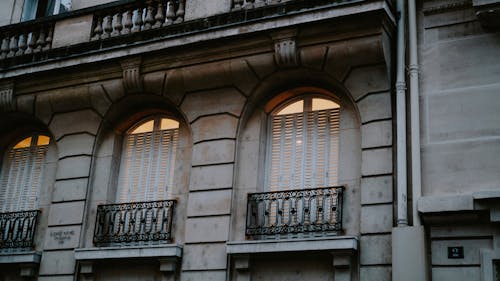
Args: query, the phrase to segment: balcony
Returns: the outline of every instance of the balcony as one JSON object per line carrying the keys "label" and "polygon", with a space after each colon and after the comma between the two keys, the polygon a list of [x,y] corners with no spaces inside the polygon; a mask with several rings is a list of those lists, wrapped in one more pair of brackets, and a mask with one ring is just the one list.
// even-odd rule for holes
{"label": "balcony", "polygon": [[154,244],[167,243],[171,241],[172,237],[172,221],[175,204],[174,200],[166,200],[164,201],[138,202],[117,204],[99,205],[97,209],[96,221],[93,241],[96,246],[107,246],[115,244]]}
{"label": "balcony", "polygon": [[342,199],[343,187],[328,187],[324,188],[307,189],[257,193],[248,194],[246,235],[254,239],[265,238],[274,235],[286,235],[290,237],[298,236],[305,237],[336,235],[342,230]]}
{"label": "balcony", "polygon": [[32,210],[26,211],[4,213],[0,213],[0,251],[5,249],[25,251],[33,250],[34,246],[34,240],[37,223],[40,212],[39,210]]}

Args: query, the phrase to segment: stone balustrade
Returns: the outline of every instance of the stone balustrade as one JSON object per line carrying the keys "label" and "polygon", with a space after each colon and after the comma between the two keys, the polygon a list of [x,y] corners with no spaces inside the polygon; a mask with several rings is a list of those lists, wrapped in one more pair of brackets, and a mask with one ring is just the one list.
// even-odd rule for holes
{"label": "stone balustrade", "polygon": [[150,1],[137,1],[124,5],[96,11],[94,14],[94,22],[92,28],[91,40],[99,40],[113,37],[166,26],[176,23],[180,23],[184,21],[185,7],[185,0],[177,0],[173,1],[161,0],[152,0]]}
{"label": "stone balustrade", "polygon": [[268,5],[278,4],[290,1],[293,1],[291,0],[233,0],[233,4],[232,8],[233,10],[246,9],[250,9],[263,6]]}
{"label": "stone balustrade", "polygon": [[23,24],[5,26],[0,29],[0,59],[10,58],[20,56],[37,53],[51,49],[52,45],[52,41],[55,21],[45,21],[38,24],[33,24],[21,23]]}

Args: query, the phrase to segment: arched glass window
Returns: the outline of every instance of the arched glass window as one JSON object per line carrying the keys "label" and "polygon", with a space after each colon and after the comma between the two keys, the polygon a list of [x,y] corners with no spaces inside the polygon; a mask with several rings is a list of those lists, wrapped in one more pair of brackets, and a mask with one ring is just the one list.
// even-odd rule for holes
{"label": "arched glass window", "polygon": [[129,202],[166,200],[173,184],[173,177],[178,139],[179,129],[179,122],[172,119],[158,116],[153,118],[143,121],[126,132],[124,139],[121,161],[117,194],[117,201],[122,203]]}
{"label": "arched glass window", "polygon": [[38,208],[38,195],[41,185],[45,162],[45,158],[50,141],[50,137],[42,135],[35,135],[26,138],[20,141],[7,151],[4,159],[0,176],[0,212],[9,212],[25,210],[33,210]]}
{"label": "arched glass window", "polygon": [[268,189],[272,191],[281,190],[336,186],[338,181],[337,172],[339,153],[339,127],[340,105],[330,100],[317,97],[305,97],[280,107],[271,114],[270,135],[267,155],[268,169],[266,180]]}

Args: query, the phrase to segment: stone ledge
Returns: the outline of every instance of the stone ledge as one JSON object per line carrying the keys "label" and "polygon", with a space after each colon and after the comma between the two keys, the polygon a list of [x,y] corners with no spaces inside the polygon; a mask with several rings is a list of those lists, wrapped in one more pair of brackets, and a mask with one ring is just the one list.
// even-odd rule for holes
{"label": "stone ledge", "polygon": [[485,191],[480,191],[462,195],[438,196],[427,196],[421,197],[418,201],[418,211],[422,213],[452,212],[461,211],[470,211],[482,209],[475,205],[475,201],[484,200],[496,200],[500,199],[500,190],[483,190]]}
{"label": "stone ledge", "polygon": [[75,249],[75,259],[78,261],[93,261],[113,259],[119,259],[164,258],[169,257],[178,258],[182,257],[182,246],[175,244],[169,244],[171,245],[152,246],[130,247],[111,247],[89,248],[85,248]]}
{"label": "stone ledge", "polygon": [[343,236],[341,237],[318,238],[304,239],[269,240],[249,241],[241,241],[227,242],[227,253],[231,255],[272,253],[283,252],[321,251],[326,251],[333,252],[337,251],[342,252],[353,252],[358,250],[358,238],[351,236]]}
{"label": "stone ledge", "polygon": [[30,251],[32,252],[28,252],[6,253],[0,253],[0,264],[26,263],[30,263],[39,264],[41,259],[42,254],[39,252]]}

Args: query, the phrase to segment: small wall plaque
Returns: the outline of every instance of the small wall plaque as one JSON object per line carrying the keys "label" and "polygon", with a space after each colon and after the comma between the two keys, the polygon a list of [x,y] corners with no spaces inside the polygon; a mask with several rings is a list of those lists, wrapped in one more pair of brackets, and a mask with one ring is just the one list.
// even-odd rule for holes
{"label": "small wall plaque", "polygon": [[463,259],[464,257],[464,250],[463,246],[456,246],[452,247],[448,247],[448,258],[451,259]]}

